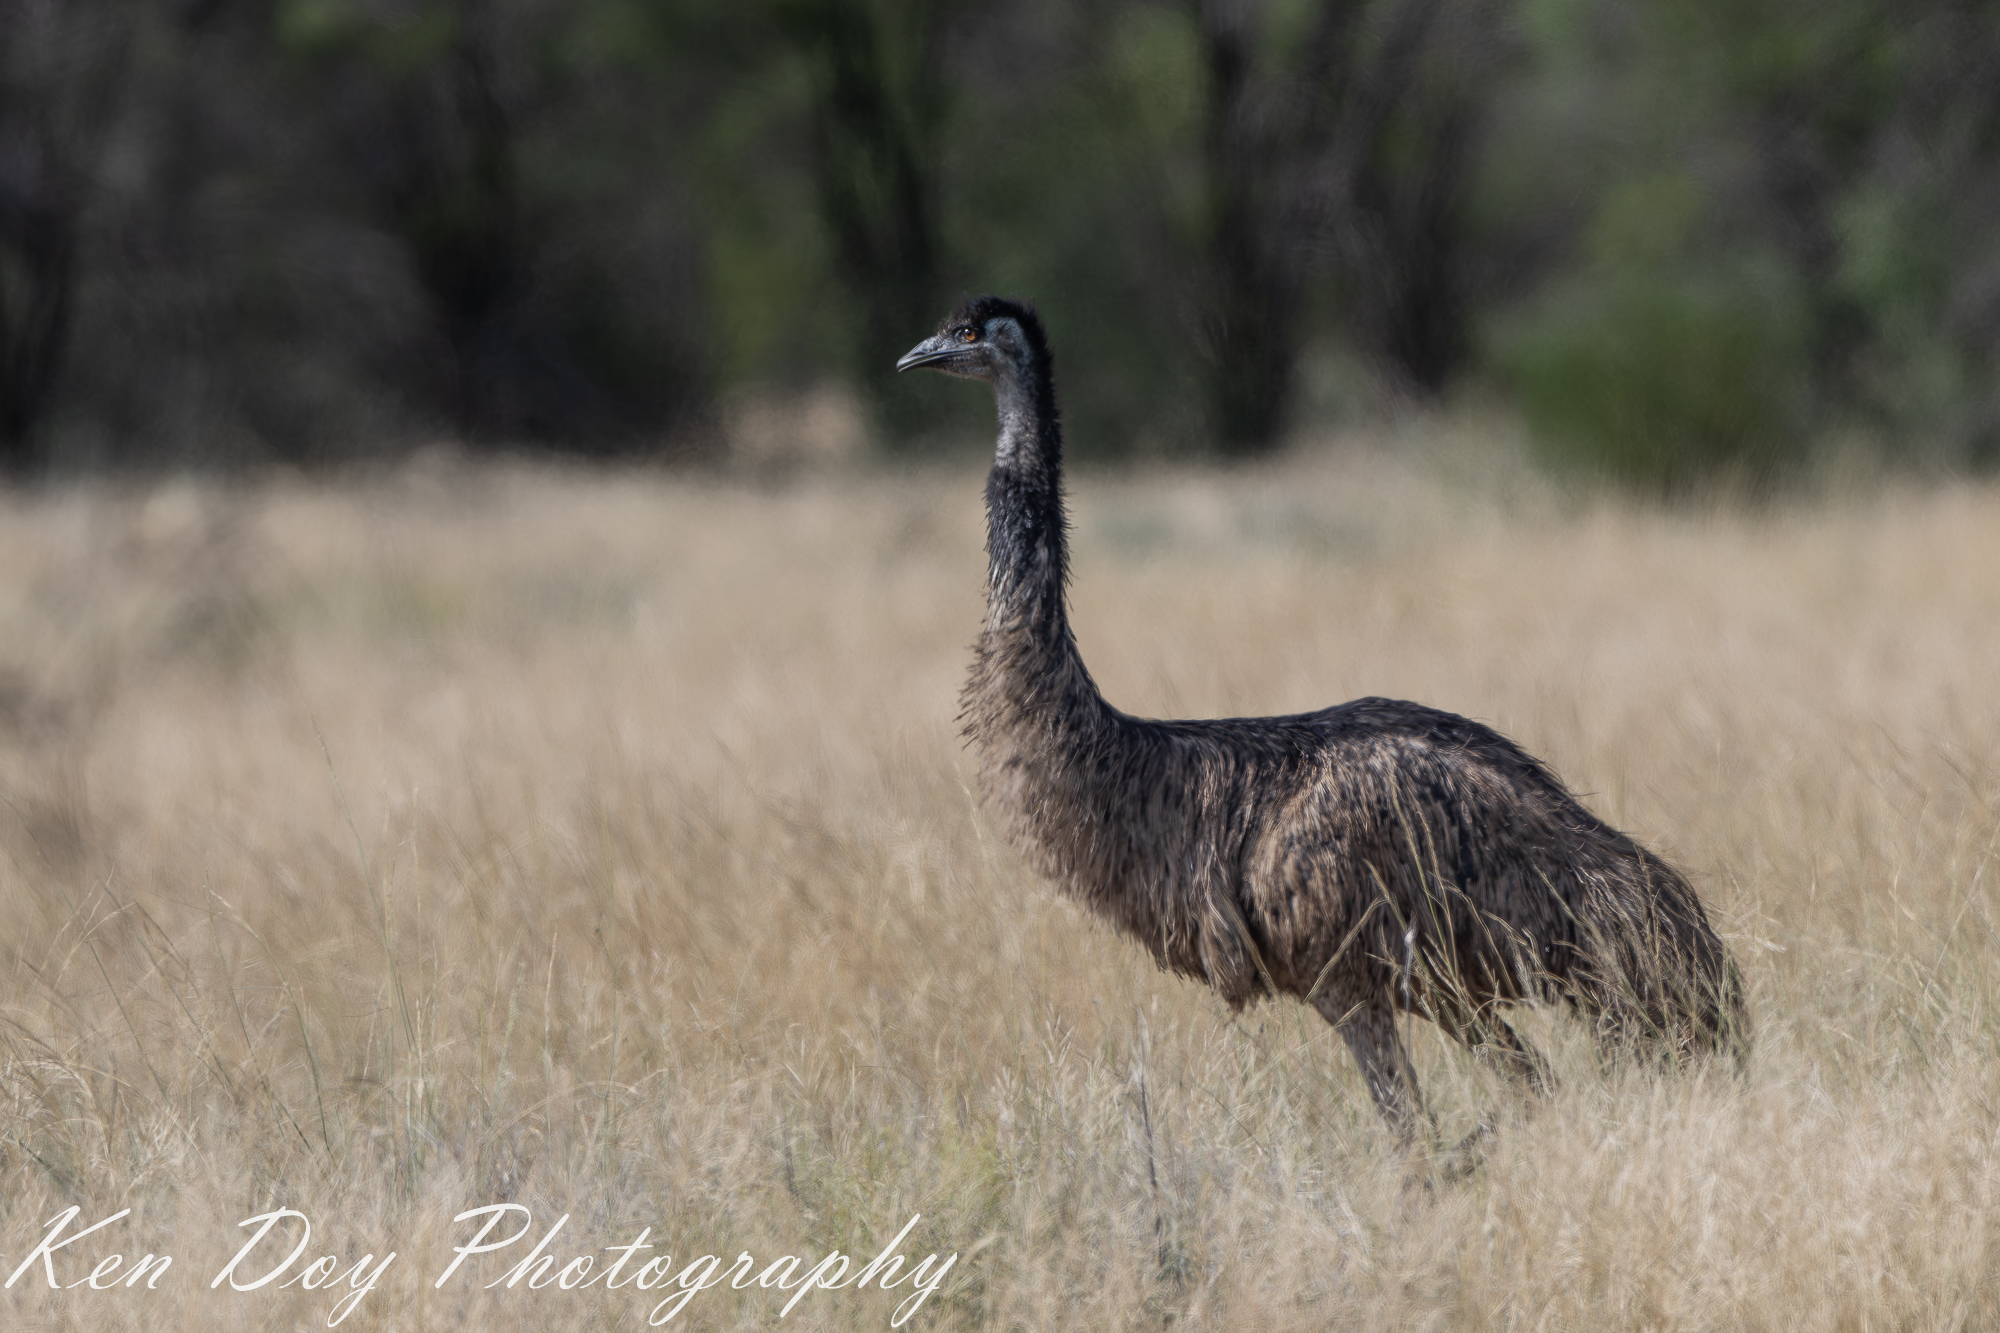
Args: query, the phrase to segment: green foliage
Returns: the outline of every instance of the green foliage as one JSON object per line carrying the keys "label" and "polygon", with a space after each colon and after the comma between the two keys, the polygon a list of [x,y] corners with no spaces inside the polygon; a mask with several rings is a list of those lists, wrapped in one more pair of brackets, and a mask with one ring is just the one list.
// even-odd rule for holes
{"label": "green foliage", "polygon": [[1489,308],[1493,371],[1517,396],[1552,463],[1621,477],[1652,490],[1681,491],[1716,476],[1767,482],[1834,429],[1931,464],[1978,465],[2000,455],[2000,400],[1990,372],[2000,346],[2000,151],[1988,72],[2000,51],[2000,13],[1944,3],[1890,5],[1884,0],[1701,0],[1585,6],[1566,0],[1528,0],[1523,28],[1535,55],[1504,111],[1507,174],[1490,173],[1482,205],[1500,233],[1541,258],[1508,300]]}
{"label": "green foliage", "polygon": [[1546,300],[1502,338],[1499,357],[1543,458],[1554,465],[1659,494],[1679,494],[1718,480],[1756,486],[1768,484],[1799,449],[1805,425],[1805,366],[1796,307],[1775,275],[1748,268],[1732,282],[1634,270],[1577,287]]}
{"label": "green foliage", "polygon": [[1128,7],[1107,13],[1047,14],[1043,39],[1056,60],[1041,73],[1046,82],[1009,91],[1006,100],[963,127],[947,168],[963,202],[949,214],[947,233],[963,291],[996,291],[1034,299],[1056,335],[1069,447],[1080,457],[1108,457],[1188,447],[1199,439],[1195,356],[1183,322],[1188,279],[1166,263],[1195,225],[1198,200],[1185,148],[1197,134],[1200,78],[1191,27],[1178,12]]}
{"label": "green foliage", "polygon": [[1728,269],[1694,259],[1703,255],[1715,210],[1700,181],[1680,171],[1635,178],[1606,193],[1581,242],[1585,265],[1504,325],[1496,342],[1497,366],[1516,397],[1542,458],[1552,465],[1657,494],[1681,494],[1716,480],[1759,487],[1771,481],[1802,443],[1809,386],[1804,306],[1781,262],[1741,257]]}
{"label": "green foliage", "polygon": [[1027,0],[1002,8],[884,0],[279,0],[267,5],[139,6],[76,0],[39,21],[0,6],[0,100],[25,148],[0,168],[0,450],[13,467],[317,458],[394,451],[439,434],[597,451],[704,440],[719,395],[843,379],[861,389],[883,444],[919,449],[967,421],[949,387],[887,368],[962,293],[994,290],[1035,300],[1055,332],[1073,448],[1086,455],[1266,449],[1303,415],[1292,383],[1302,347],[1358,371],[1308,406],[1341,417],[1402,394],[1436,399],[1469,377],[1513,394],[1551,463],[1674,493],[1723,477],[1769,482],[1828,428],[1946,467],[2000,462],[2000,130],[1989,74],[2000,62],[2000,11],[1939,0],[1513,0],[1190,0]]}

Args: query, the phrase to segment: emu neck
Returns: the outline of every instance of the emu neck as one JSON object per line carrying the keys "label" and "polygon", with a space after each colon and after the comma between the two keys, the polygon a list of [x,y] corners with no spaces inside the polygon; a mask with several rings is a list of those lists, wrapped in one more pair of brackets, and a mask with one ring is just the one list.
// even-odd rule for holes
{"label": "emu neck", "polygon": [[1034,386],[1007,379],[995,386],[1000,429],[994,467],[988,481],[989,632],[1014,624],[1046,634],[1066,632],[1066,517],[1062,493],[1060,426]]}
{"label": "emu neck", "polygon": [[1106,704],[1080,659],[1066,614],[1067,537],[1062,488],[1062,440],[1046,365],[1022,385],[996,384],[1001,432],[987,489],[989,570],[988,613],[963,698],[964,732],[979,755],[981,789],[997,809],[1015,845],[1041,873],[1142,939],[1164,961],[1169,941],[1189,933],[1163,922],[1151,901],[1117,891],[1126,882],[1166,883],[1172,876],[1141,872],[1121,856],[1130,843],[1111,835],[1133,812],[1119,808],[1126,791],[1103,777],[1132,739],[1122,715]]}
{"label": "emu neck", "polygon": [[1066,611],[1067,528],[1062,489],[1062,438],[1046,367],[1037,367],[1019,378],[1005,377],[995,384],[999,423],[995,462],[987,487],[989,577],[988,613],[969,690],[973,732],[983,740],[996,740],[995,732],[1026,724],[1047,738],[1051,724],[1080,721],[1081,717],[1056,718],[1058,710],[1093,712],[1102,705],[1075,649]]}

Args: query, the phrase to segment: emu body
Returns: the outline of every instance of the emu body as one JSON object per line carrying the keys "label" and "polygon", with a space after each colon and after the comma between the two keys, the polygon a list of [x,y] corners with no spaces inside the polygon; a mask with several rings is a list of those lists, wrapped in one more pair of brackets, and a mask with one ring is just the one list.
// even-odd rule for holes
{"label": "emu body", "polygon": [[1407,1141],[1428,1116],[1394,1018],[1399,1011],[1422,1014],[1532,1088],[1547,1086],[1544,1062],[1500,1018],[1501,1006],[1529,999],[1565,1002],[1593,1020],[1606,1046],[1698,1051],[1742,1043],[1745,1031],[1740,975],[1685,877],[1588,811],[1543,764],[1486,725],[1413,703],[1370,698],[1285,717],[1184,721],[1135,719],[1105,702],[1079,656],[1069,625],[1061,437],[1049,351],[1037,315],[1021,304],[987,296],[968,301],[901,361],[991,383],[1001,424],[988,488],[988,609],[962,702],[964,733],[978,757],[983,795],[1034,869],[1145,946],[1162,967],[1208,983],[1235,1008],[1265,995],[1290,994],[1312,1005],[1343,1034],[1382,1113]]}

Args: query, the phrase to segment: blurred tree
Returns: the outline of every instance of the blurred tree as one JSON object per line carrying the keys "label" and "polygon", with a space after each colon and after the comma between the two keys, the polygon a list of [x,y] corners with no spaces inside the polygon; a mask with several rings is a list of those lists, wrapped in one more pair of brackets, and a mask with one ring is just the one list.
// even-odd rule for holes
{"label": "blurred tree", "polygon": [[1349,163],[1347,208],[1340,235],[1349,288],[1355,293],[1354,317],[1361,343],[1401,386],[1429,399],[1441,395],[1466,365],[1471,351],[1474,252],[1480,243],[1470,217],[1478,160],[1499,78],[1515,55],[1500,5],[1439,3],[1431,7],[1411,2],[1391,14],[1376,77],[1388,82],[1364,87],[1352,105],[1341,160]]}
{"label": "blurred tree", "polygon": [[703,426],[715,396],[843,378],[864,388],[887,439],[912,439],[941,420],[889,365],[964,290],[1033,296],[1060,332],[1076,446],[1108,453],[1185,443],[1243,457],[1275,443],[1308,386],[1337,383],[1357,361],[1405,394],[1438,396],[1483,362],[1522,408],[1550,460],[1673,492],[1721,475],[1773,481],[1831,431],[1865,430],[1896,449],[1955,465],[2000,459],[2000,9],[1966,0],[1028,0],[986,9],[901,0],[25,0],[0,6],[0,470],[389,454],[436,434],[604,453],[718,438]]}
{"label": "blurred tree", "polygon": [[1212,425],[1223,452],[1256,453],[1275,444],[1289,407],[1309,251],[1304,226],[1313,222],[1300,206],[1304,182],[1330,168],[1323,158],[1342,87],[1335,66],[1353,7],[1331,0],[1317,7],[1317,22],[1295,69],[1257,80],[1255,58],[1263,40],[1261,7],[1248,0],[1192,0],[1208,85],[1201,157],[1207,189],[1202,302],[1208,351]]}
{"label": "blurred tree", "polygon": [[1436,0],[1324,1],[1308,6],[1291,31],[1259,0],[1189,0],[1200,37],[1207,92],[1202,154],[1206,198],[1202,231],[1204,338],[1209,358],[1211,429],[1225,454],[1254,454],[1274,445],[1287,422],[1310,277],[1328,253],[1338,256],[1357,301],[1362,339],[1405,384],[1430,394],[1440,390],[1462,361],[1467,343],[1460,277],[1460,216],[1481,94],[1480,61],[1462,58],[1439,76],[1430,57],[1477,13]]}
{"label": "blurred tree", "polygon": [[30,474],[43,462],[37,432],[50,408],[68,347],[80,270],[83,221],[109,129],[114,122],[131,47],[122,5],[63,0],[57,3],[0,5],[0,471],[16,476]]}
{"label": "blurred tree", "polygon": [[434,321],[439,356],[420,360],[419,392],[441,406],[458,435],[472,441],[523,439],[558,431],[568,424],[560,386],[533,350],[519,318],[538,243],[521,190],[518,123],[528,90],[502,86],[502,43],[548,41],[547,31],[507,31],[495,0],[421,0],[409,5],[304,10],[282,34],[292,54],[316,69],[331,116],[331,134],[373,220],[401,240]]}
{"label": "blurred tree", "polygon": [[2000,464],[2000,76],[2000,8],[1955,0],[1906,5],[1852,0],[1841,26],[1845,40],[1798,81],[1813,84],[1821,151],[1839,166],[1827,203],[1833,251],[1823,268],[1825,324],[1824,393],[1836,405],[1861,407],[1900,453],[1989,468]]}
{"label": "blurred tree", "polygon": [[896,376],[890,366],[896,354],[943,314],[943,262],[939,216],[939,145],[945,113],[944,35],[952,7],[927,0],[772,0],[772,13],[805,62],[810,88],[809,124],[819,201],[843,288],[855,312],[849,373],[867,388],[892,441],[925,425],[918,410],[931,386]]}
{"label": "blurred tree", "polygon": [[1721,475],[1767,485],[1812,456],[1815,440],[1831,431],[1866,430],[1894,450],[1967,463],[2000,456],[2000,117],[2000,10],[1963,1],[1639,0],[1591,9],[1545,0],[1529,25],[1540,57],[1516,107],[1536,106],[1520,162],[1542,195],[1583,201],[1570,230],[1545,248],[1527,299],[1496,341],[1503,367],[1551,457],[1600,467],[1650,489],[1685,490]]}
{"label": "blurred tree", "polygon": [[517,319],[536,245],[521,199],[516,114],[499,86],[496,17],[490,0],[452,0],[426,14],[415,32],[401,36],[407,47],[381,52],[386,69],[377,114],[353,126],[350,147],[389,227],[408,244],[418,279],[437,313],[449,359],[445,394],[458,430],[471,441],[545,433],[560,424],[561,405],[536,403],[536,369]]}
{"label": "blurred tree", "polygon": [[1840,205],[1870,168],[1874,144],[1898,97],[1895,30],[1913,6],[1868,0],[1804,3],[1800,0],[1703,1],[1685,6],[1661,6],[1651,14],[1668,81],[1709,101],[1712,120],[1700,133],[1724,140],[1741,135],[1749,164],[1739,187],[1746,229],[1766,234],[1799,278],[1812,370],[1827,391],[1842,396],[1851,382],[1852,358],[1868,338],[1867,315],[1841,286]]}
{"label": "blurred tree", "polygon": [[1002,292],[1036,299],[1057,338],[1068,448],[1084,457],[1209,447],[1201,421],[1206,377],[1196,346],[1195,235],[1198,231],[1202,84],[1198,37],[1184,7],[1119,0],[1033,0],[1010,7],[970,11],[954,34],[949,71],[962,112],[952,119],[944,172],[951,272],[960,290]]}
{"label": "blurred tree", "polygon": [[[663,217],[658,194],[675,190],[680,177],[658,151],[675,127],[646,128],[648,113],[675,103],[659,82],[675,74],[675,61],[640,17],[618,4],[566,5],[525,0],[400,0],[378,6],[309,4],[282,34],[290,61],[317,79],[327,129],[370,220],[400,240],[431,316],[430,354],[414,358],[416,394],[439,405],[460,437],[477,442],[538,441],[594,451],[661,444],[662,438],[699,416],[707,385],[699,318],[703,306],[688,249],[699,244],[684,227],[648,228]],[[623,95],[633,99],[622,113],[605,106]],[[645,238],[655,249],[635,255],[630,243]]]}

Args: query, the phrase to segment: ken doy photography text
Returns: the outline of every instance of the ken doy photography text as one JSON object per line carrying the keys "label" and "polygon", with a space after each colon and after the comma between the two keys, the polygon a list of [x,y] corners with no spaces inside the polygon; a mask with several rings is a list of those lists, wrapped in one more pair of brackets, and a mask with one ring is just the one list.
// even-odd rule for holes
{"label": "ken doy photography text", "polygon": [[[782,1255],[765,1263],[743,1250],[731,1262],[712,1252],[677,1257],[653,1242],[651,1227],[643,1227],[628,1244],[603,1247],[605,1260],[561,1243],[570,1213],[539,1229],[528,1206],[499,1202],[465,1211],[453,1218],[465,1235],[427,1284],[437,1291],[461,1284],[540,1293],[573,1293],[600,1286],[606,1291],[646,1293],[636,1301],[651,1326],[669,1323],[703,1292],[726,1284],[737,1292],[760,1288],[784,1294],[780,1318],[816,1292],[908,1289],[889,1316],[890,1327],[902,1327],[939,1287],[959,1257],[928,1254],[912,1266],[900,1250],[922,1216],[916,1214],[867,1262],[833,1248],[815,1263],[806,1256]],[[382,1284],[398,1252],[365,1253],[352,1261],[337,1252],[308,1257],[314,1250],[311,1219],[297,1209],[277,1208],[241,1220],[248,1235],[219,1267],[201,1277],[207,1287],[244,1293],[293,1287],[328,1293],[327,1327],[338,1325]],[[79,1229],[80,1206],[73,1206],[48,1220],[44,1236],[12,1269],[4,1285],[33,1284],[37,1268],[49,1288],[66,1291],[163,1290],[174,1284],[175,1255],[148,1252],[128,1260],[116,1237],[129,1208]]]}

